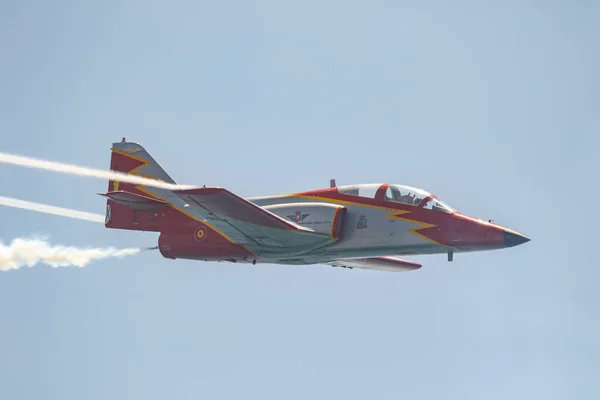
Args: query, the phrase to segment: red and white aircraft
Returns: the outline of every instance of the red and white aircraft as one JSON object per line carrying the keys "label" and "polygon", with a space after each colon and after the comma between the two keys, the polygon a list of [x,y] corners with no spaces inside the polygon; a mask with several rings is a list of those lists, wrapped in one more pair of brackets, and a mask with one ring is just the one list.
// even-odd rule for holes
{"label": "red and white aircraft", "polygon": [[[116,181],[109,181],[105,223],[106,228],[159,232],[158,249],[164,257],[174,259],[305,265],[324,264],[340,267],[408,271],[420,268],[421,264],[400,259],[396,256],[445,253],[451,262],[454,253],[490,250],[511,247],[528,242],[528,238],[510,229],[485,221],[467,216],[451,208],[431,194],[420,189],[397,184],[363,184],[339,186],[332,179],[330,187],[297,193],[244,199],[221,187],[202,187],[171,190]],[[173,180],[141,145],[124,140],[113,144],[110,169],[175,184]]]}

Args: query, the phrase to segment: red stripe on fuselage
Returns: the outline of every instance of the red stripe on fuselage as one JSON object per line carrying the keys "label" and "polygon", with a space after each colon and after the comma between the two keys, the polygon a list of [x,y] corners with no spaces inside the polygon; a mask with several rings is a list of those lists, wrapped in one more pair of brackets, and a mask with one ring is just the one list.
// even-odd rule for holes
{"label": "red stripe on fuselage", "polygon": [[[343,194],[338,192],[336,188],[328,188],[297,193],[296,196],[328,200],[342,204],[349,204],[386,210],[390,210],[389,216],[424,225],[411,230],[415,233],[437,244],[453,247],[471,247],[475,246],[490,247],[503,245],[503,235],[505,231],[503,227],[485,223],[479,220],[465,216],[457,212],[449,213],[436,210],[430,210],[422,207],[434,196],[430,196],[422,200],[420,204],[416,206],[385,200],[385,191],[382,186],[377,192],[374,198]],[[395,209],[398,213],[394,214]]]}

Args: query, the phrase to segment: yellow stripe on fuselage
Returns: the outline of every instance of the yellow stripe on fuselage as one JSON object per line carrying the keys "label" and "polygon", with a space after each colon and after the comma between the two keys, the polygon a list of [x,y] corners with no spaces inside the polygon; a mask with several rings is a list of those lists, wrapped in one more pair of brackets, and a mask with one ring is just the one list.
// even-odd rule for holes
{"label": "yellow stripe on fuselage", "polygon": [[326,197],[305,195],[289,194],[286,194],[274,197],[292,197],[308,199],[315,199],[324,201],[369,208],[383,210],[392,211],[394,212],[383,216],[392,219],[400,220],[420,225],[419,226],[408,229],[408,232],[412,233],[429,242],[443,247],[444,245],[418,232],[418,230],[434,227],[437,225],[398,216],[398,214],[403,215],[411,212],[411,211],[400,209],[396,209],[389,207],[385,207],[368,204],[347,200],[342,200]]}

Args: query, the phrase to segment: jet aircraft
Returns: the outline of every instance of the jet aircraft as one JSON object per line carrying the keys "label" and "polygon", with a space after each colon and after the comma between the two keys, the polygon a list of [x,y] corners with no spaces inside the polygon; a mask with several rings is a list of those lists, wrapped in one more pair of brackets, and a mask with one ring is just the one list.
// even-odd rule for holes
{"label": "jet aircraft", "polygon": [[[163,257],[173,259],[300,265],[323,264],[338,267],[401,271],[411,271],[421,268],[421,264],[397,257],[430,254],[446,254],[451,262],[455,253],[491,250],[513,247],[528,242],[529,238],[515,231],[491,222],[468,216],[452,208],[435,196],[421,189],[399,184],[361,184],[337,186],[333,178],[328,187],[303,192],[248,198],[243,198],[222,187],[204,186],[190,189],[170,190],[109,180],[108,191],[100,195],[107,197],[105,228],[155,232],[159,233],[157,246]],[[109,169],[175,184],[175,182],[141,145],[124,139],[113,144]]]}

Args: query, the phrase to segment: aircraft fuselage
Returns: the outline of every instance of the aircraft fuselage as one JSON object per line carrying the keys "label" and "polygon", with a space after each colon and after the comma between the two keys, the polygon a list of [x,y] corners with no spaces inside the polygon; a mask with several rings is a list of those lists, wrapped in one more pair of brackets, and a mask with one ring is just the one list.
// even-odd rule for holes
{"label": "aircraft fuselage", "polygon": [[526,237],[510,229],[462,214],[445,204],[435,196],[421,189],[398,184],[365,184],[337,186],[333,179],[328,188],[291,194],[249,198],[243,198],[222,187],[178,185],[139,143],[123,141],[113,143],[110,170],[152,178],[169,184],[172,189],[159,185],[138,185],[128,182],[108,181],[107,199],[105,227],[112,229],[158,232],[158,249],[164,258],[249,263],[302,264],[316,264],[401,271],[420,268],[420,264],[399,259],[394,256],[446,253],[451,261],[454,253],[491,250],[515,246],[530,241]]}
{"label": "aircraft fuselage", "polygon": [[[490,222],[470,217],[455,211],[449,213],[423,208],[428,199],[423,200],[419,206],[391,202],[379,197],[373,198],[364,198],[341,195],[330,188],[296,194],[248,198],[247,200],[262,207],[278,204],[290,204],[299,205],[297,212],[302,215],[302,204],[319,202],[344,205],[347,209],[340,241],[292,259],[283,258],[277,261],[281,263],[308,264],[324,262],[341,258],[372,257],[384,255],[399,255],[403,256],[433,254],[452,254],[457,253],[500,249],[527,242],[529,239],[518,233]],[[314,228],[314,222],[319,223],[324,221],[311,221],[311,215],[306,215],[302,220],[295,222],[299,225]]]}

